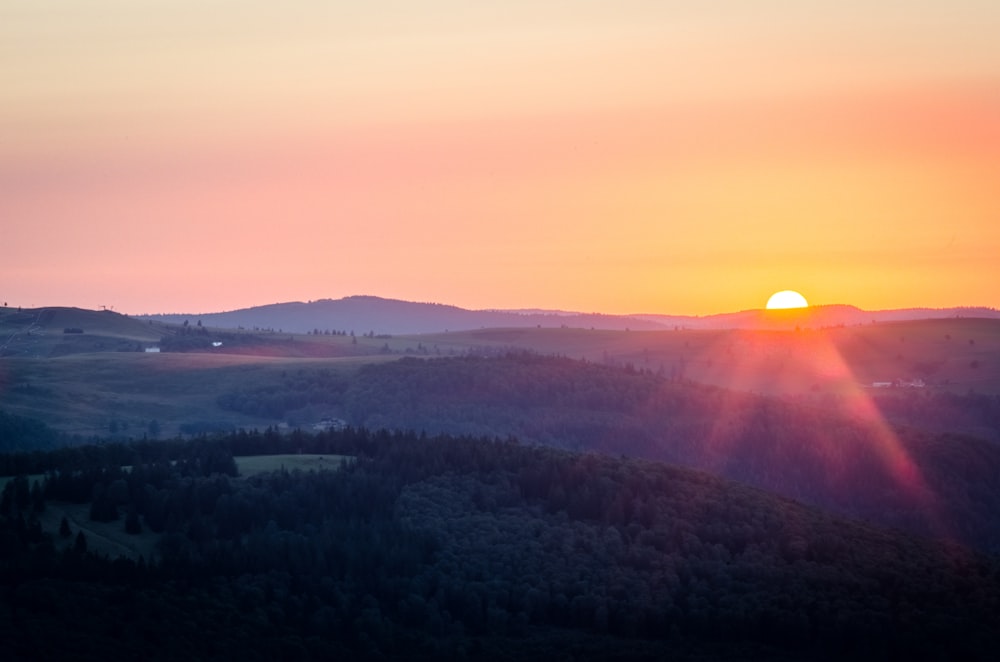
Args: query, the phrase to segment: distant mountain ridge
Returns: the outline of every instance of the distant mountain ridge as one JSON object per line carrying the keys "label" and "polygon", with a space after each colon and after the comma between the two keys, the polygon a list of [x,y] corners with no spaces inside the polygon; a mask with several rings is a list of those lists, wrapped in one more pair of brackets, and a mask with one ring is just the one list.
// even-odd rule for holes
{"label": "distant mountain ridge", "polygon": [[615,315],[531,309],[517,310],[471,310],[445,304],[412,302],[364,295],[335,299],[325,299],[308,302],[286,302],[216,313],[143,315],[137,317],[170,323],[197,322],[211,327],[277,330],[294,333],[333,330],[352,331],[358,334],[417,334],[505,327],[565,327],[613,330],[634,330],[760,328],[780,318],[785,322],[813,328],[930,318],[967,317],[1000,318],[1000,311],[985,307],[934,309],[924,308],[878,311],[865,311],[850,305],[815,306],[801,311],[781,312],[752,310],[706,316],[661,315],[653,314]]}
{"label": "distant mountain ridge", "polygon": [[353,331],[357,334],[416,334],[504,327],[553,327],[568,326],[589,328],[651,330],[664,328],[659,322],[622,316],[574,313],[552,313],[493,310],[469,310],[445,304],[412,302],[369,296],[351,296],[337,300],[325,299],[307,303],[297,302],[280,303],[226,312],[195,315],[174,314],[142,316],[147,319],[176,323],[201,321],[204,325],[229,328],[268,329],[299,333],[330,330]]}

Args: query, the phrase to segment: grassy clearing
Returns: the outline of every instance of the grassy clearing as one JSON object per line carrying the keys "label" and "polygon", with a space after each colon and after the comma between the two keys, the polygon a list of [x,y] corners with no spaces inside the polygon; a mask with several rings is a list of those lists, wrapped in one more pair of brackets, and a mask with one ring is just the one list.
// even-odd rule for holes
{"label": "grassy clearing", "polygon": [[[127,534],[124,529],[124,513],[119,520],[111,522],[95,522],[90,520],[90,504],[77,504],[50,500],[45,502],[45,509],[38,517],[43,531],[51,535],[57,551],[61,551],[72,546],[79,531],[83,531],[86,537],[89,550],[111,558],[123,556],[137,561],[141,556],[151,561],[154,557],[156,544],[160,535],[147,531],[137,534]],[[59,535],[60,524],[63,517],[67,518],[72,534],[65,539]],[[44,475],[34,474],[27,476],[30,485],[44,479]],[[0,477],[0,492],[14,476],[12,476]]]}
{"label": "grassy clearing", "polygon": [[[125,557],[137,560],[142,556],[148,561],[155,557],[157,543],[161,535],[145,530],[139,534],[127,534],[124,529],[124,515],[118,521],[106,522],[94,522],[89,519],[90,505],[48,501],[39,519],[44,531],[52,535],[56,548],[60,551],[73,545],[78,532],[82,531],[86,537],[88,550],[110,558]],[[70,526],[71,534],[68,538],[59,537],[60,520],[65,516]]]}
{"label": "grassy clearing", "polygon": [[269,472],[284,470],[292,471],[297,469],[303,471],[336,469],[351,456],[329,455],[292,454],[284,455],[268,455],[236,457],[235,460],[241,477],[246,478]]}

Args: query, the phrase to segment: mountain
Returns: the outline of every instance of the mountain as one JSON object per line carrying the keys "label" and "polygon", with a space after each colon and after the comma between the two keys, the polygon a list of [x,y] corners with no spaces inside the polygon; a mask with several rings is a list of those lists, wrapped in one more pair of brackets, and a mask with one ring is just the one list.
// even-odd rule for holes
{"label": "mountain", "polygon": [[670,327],[678,326],[690,329],[749,329],[782,326],[782,322],[789,322],[806,327],[817,328],[924,319],[938,319],[962,317],[1000,319],[1000,310],[984,307],[956,307],[940,309],[924,308],[867,311],[851,305],[834,304],[830,305],[811,306],[807,309],[771,310],[758,309],[704,316],[685,316],[650,314],[637,314],[632,317],[661,324]]}
{"label": "mountain", "polygon": [[309,302],[287,302],[209,314],[162,314],[140,316],[144,319],[181,324],[185,321],[221,328],[261,329],[297,333],[331,330],[353,331],[357,334],[419,334],[492,328],[561,327],[615,330],[713,329],[794,327],[813,328],[932,318],[972,317],[1000,319],[1000,311],[986,307],[937,309],[917,308],[896,310],[866,311],[850,305],[828,305],[781,311],[759,309],[705,316],[646,314],[618,315],[535,309],[511,310],[471,310],[445,304],[412,302],[371,296],[351,296],[340,299],[326,299]]}
{"label": "mountain", "polygon": [[353,331],[357,334],[415,334],[503,327],[580,327],[584,328],[649,330],[665,328],[659,322],[632,317],[594,314],[527,311],[469,310],[450,305],[411,302],[370,296],[352,296],[336,300],[326,299],[310,302],[288,302],[218,313],[191,315],[178,314],[145,316],[145,318],[171,323],[196,322],[212,327],[280,330],[284,332],[307,333],[316,329]]}

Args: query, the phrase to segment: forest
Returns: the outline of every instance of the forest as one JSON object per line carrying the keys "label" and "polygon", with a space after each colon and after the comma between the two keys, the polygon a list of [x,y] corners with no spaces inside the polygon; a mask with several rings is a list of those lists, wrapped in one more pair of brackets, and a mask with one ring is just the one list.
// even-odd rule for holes
{"label": "forest", "polygon": [[[8,659],[60,658],[225,659],[667,659],[986,659],[1000,640],[1000,567],[996,559],[955,543],[925,539],[841,518],[705,473],[644,460],[568,451],[503,439],[350,429],[320,433],[243,432],[189,441],[108,444],[4,456],[0,463],[23,474],[5,485],[0,504],[0,629]],[[152,558],[107,558],[89,551],[86,535],[66,525],[57,532],[41,531],[38,514],[59,501],[90,504],[90,518],[119,522],[125,531],[157,531],[160,540]],[[351,458],[332,470],[239,476],[234,457],[293,452]]]}
{"label": "forest", "polygon": [[487,357],[475,356],[434,359],[404,358],[398,361],[366,365],[350,378],[318,370],[289,371],[281,384],[259,385],[219,395],[219,405],[237,410],[279,416],[305,406],[325,406],[355,426],[478,436],[514,436],[522,441],[568,449],[651,459],[700,469],[843,514],[926,535],[952,537],[983,549],[1000,551],[1000,444],[976,436],[946,432],[922,422],[961,417],[996,431],[997,398],[989,396],[887,394],[871,401],[876,405],[858,411],[850,401],[825,398],[780,399],[704,385],[647,371],[522,352]]}
{"label": "forest", "polygon": [[52,448],[57,445],[60,436],[42,421],[32,418],[9,413],[0,410],[0,438],[4,450],[9,451]]}

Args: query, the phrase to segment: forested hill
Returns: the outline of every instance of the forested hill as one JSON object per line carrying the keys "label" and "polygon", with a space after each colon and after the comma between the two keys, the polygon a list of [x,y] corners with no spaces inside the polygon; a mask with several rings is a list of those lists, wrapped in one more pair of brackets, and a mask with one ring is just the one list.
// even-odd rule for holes
{"label": "forested hill", "polygon": [[951,536],[988,549],[1000,549],[1000,446],[974,438],[889,427],[872,410],[853,413],[837,408],[802,404],[668,379],[649,373],[560,358],[515,353],[499,358],[409,359],[365,366],[349,381],[307,372],[290,378],[285,387],[253,387],[221,396],[219,404],[250,413],[273,413],[283,408],[317,401],[338,409],[351,424],[438,433],[514,436],[526,442],[654,459],[698,468],[838,512],[933,536]]}
{"label": "forested hill", "polygon": [[[69,448],[48,454],[0,458],[0,464],[49,473],[35,489],[24,478],[9,482],[0,501],[0,631],[5,659],[372,659],[781,660],[990,659],[1000,641],[1000,569],[995,558],[853,523],[703,473],[646,462],[504,442],[352,430],[316,434],[240,433],[208,441]],[[91,504],[92,519],[123,517],[126,532],[152,531],[161,538],[155,560],[105,559],[88,552],[88,538],[72,524],[57,534],[40,528],[45,509],[68,500]],[[305,473],[280,471],[239,479],[232,454],[293,452],[353,457],[337,470]]]}

